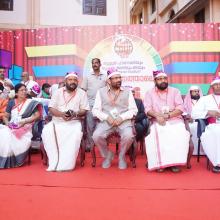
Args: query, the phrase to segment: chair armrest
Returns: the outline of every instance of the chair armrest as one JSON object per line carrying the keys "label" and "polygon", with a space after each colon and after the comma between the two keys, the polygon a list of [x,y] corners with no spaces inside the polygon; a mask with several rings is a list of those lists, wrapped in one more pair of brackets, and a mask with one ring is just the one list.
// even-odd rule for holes
{"label": "chair armrest", "polygon": [[198,122],[197,129],[197,137],[200,138],[202,134],[205,130],[205,129],[208,124],[208,123],[207,119],[197,119],[194,121]]}

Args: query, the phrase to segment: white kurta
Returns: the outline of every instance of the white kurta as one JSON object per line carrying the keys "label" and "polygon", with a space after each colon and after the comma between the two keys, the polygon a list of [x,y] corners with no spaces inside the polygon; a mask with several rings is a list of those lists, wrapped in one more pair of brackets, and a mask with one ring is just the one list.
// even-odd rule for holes
{"label": "white kurta", "polygon": [[[205,132],[201,135],[201,140],[203,147],[205,153],[214,166],[220,166],[220,123],[216,123],[214,124],[210,124],[206,127]],[[197,119],[205,119],[208,111],[211,110],[215,110],[219,111],[218,107],[220,102],[220,96],[215,96],[215,100],[212,95],[213,94],[201,97],[197,103],[194,107],[192,113],[192,118]]]}
{"label": "white kurta", "polygon": [[148,169],[151,170],[173,166],[185,165],[187,161],[187,157],[189,148],[189,140],[190,136],[189,132],[185,128],[185,126],[183,122],[180,121],[176,123],[171,122],[167,122],[165,126],[162,126],[155,122],[153,124],[151,127],[151,131],[149,135],[145,139],[147,158],[148,156]]}
{"label": "white kurta", "polygon": [[[53,117],[52,121],[45,126],[42,132],[42,136],[44,147],[46,151],[48,157],[49,163],[48,171],[60,171],[71,170],[75,168],[76,161],[78,154],[82,137],[82,131],[81,122],[78,120],[65,121],[61,118],[57,117]],[[82,109],[89,110],[89,106],[86,94],[81,88],[77,88],[76,94],[73,98],[65,91],[65,87],[60,89],[58,89],[52,97],[49,106],[63,112],[70,110],[77,112]]]}

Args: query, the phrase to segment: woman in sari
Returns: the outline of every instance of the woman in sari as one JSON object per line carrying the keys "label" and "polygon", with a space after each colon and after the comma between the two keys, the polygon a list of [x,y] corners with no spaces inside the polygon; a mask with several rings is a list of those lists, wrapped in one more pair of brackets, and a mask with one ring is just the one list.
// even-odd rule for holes
{"label": "woman in sari", "polygon": [[41,105],[37,102],[27,98],[27,93],[26,86],[22,84],[17,84],[15,87],[15,95],[16,93],[15,99],[10,100],[6,109],[6,114],[3,120],[6,125],[0,125],[0,139],[1,137],[0,146],[0,168],[8,168],[17,167],[23,165],[28,154],[28,151],[30,147],[32,135],[32,127],[33,123],[40,119],[41,113],[40,115]]}

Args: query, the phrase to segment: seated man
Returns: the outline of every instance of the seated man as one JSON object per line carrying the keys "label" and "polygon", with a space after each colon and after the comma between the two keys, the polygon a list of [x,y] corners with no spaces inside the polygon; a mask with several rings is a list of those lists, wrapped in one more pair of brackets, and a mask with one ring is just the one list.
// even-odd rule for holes
{"label": "seated man", "polygon": [[210,94],[206,96],[201,97],[197,103],[194,107],[192,113],[192,118],[197,119],[207,119],[208,123],[209,123],[201,137],[201,142],[205,153],[213,165],[213,172],[220,173],[220,118],[220,77],[217,77],[212,81],[211,86],[214,94]]}
{"label": "seated man", "polygon": [[159,173],[165,170],[162,168],[171,167],[172,172],[178,172],[181,170],[176,166],[185,165],[187,161],[187,156],[189,148],[189,142],[190,136],[189,132],[185,129],[185,125],[182,118],[183,107],[183,103],[180,92],[176,88],[168,87],[168,79],[167,74],[162,71],[154,71],[154,77],[155,87],[146,93],[144,102],[146,114],[151,117],[153,123],[150,130],[150,134],[145,138],[147,158],[148,158],[148,170],[158,170]]}
{"label": "seated man", "polygon": [[[196,123],[194,119],[192,119],[191,114],[193,108],[200,98],[202,96],[203,96],[201,89],[196,85],[192,85],[189,90],[184,99],[184,111],[183,115],[185,120],[187,120],[192,137],[193,147],[194,145],[193,155],[197,155],[198,150],[198,146],[197,129],[197,121]],[[200,152],[203,154],[204,154],[204,152]]]}
{"label": "seated man", "polygon": [[119,165],[118,164],[119,169],[127,169],[127,164],[125,158],[126,151],[128,150],[132,143],[134,139],[134,137],[131,120],[137,112],[137,108],[131,91],[122,89],[121,86],[122,81],[120,73],[113,69],[107,72],[108,76],[107,77],[109,86],[104,87],[98,90],[95,101],[94,106],[92,110],[93,115],[100,120],[93,134],[93,139],[96,146],[98,147],[101,154],[105,159],[102,164],[102,168],[109,168],[111,165],[111,161],[113,158],[113,152],[108,149],[106,138],[113,132],[118,132],[120,136],[120,142]]}
{"label": "seated man", "polygon": [[68,73],[65,77],[65,86],[57,90],[52,96],[51,101],[49,104],[49,110],[53,117],[51,122],[45,125],[42,133],[42,137],[44,145],[48,158],[49,166],[47,171],[65,171],[74,169],[80,146],[82,135],[81,123],[79,118],[85,115],[87,110],[89,110],[89,107],[86,93],[82,89],[78,88],[78,75],[74,72]]}

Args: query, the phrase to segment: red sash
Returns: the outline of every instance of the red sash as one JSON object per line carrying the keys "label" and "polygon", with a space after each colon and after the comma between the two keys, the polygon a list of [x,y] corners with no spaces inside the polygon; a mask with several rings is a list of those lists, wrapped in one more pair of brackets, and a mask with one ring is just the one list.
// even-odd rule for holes
{"label": "red sash", "polygon": [[208,124],[211,124],[216,123],[216,118],[214,117],[209,117],[208,119],[207,117]]}

